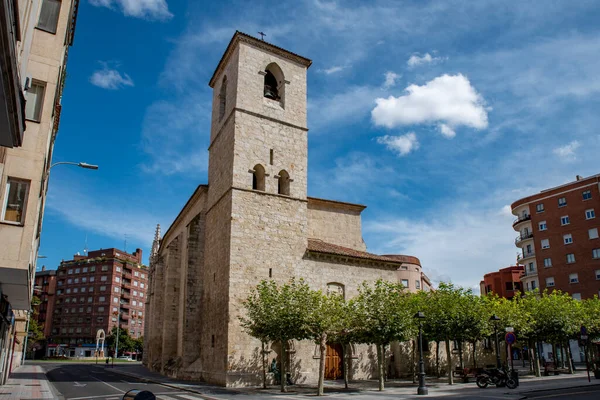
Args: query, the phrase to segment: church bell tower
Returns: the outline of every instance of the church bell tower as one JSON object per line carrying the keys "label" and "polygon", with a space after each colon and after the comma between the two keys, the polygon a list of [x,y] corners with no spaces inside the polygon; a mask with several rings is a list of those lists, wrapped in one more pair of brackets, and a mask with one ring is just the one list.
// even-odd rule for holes
{"label": "church bell tower", "polygon": [[206,205],[205,280],[204,300],[206,321],[211,321],[203,333],[204,347],[211,350],[204,353],[203,368],[211,370],[212,380],[226,384],[241,383],[246,375],[239,365],[252,357],[258,342],[242,330],[239,323],[241,303],[262,279],[274,279],[281,282],[289,280],[301,266],[307,246],[307,70],[311,64],[310,60],[286,50],[240,32],[235,32],[209,83],[213,91],[211,134],[209,150],[209,187]]}

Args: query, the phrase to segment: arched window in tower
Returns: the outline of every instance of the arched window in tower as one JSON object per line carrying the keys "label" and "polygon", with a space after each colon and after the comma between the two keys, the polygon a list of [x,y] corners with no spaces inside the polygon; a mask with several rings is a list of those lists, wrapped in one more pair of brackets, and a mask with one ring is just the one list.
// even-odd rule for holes
{"label": "arched window in tower", "polygon": [[279,172],[278,177],[278,193],[284,195],[290,195],[290,178],[288,173],[284,170],[283,170]]}
{"label": "arched window in tower", "polygon": [[338,295],[342,297],[343,298],[345,298],[345,288],[343,284],[335,282],[329,282],[331,283],[327,283],[327,295]]}
{"label": "arched window in tower", "polygon": [[265,170],[263,166],[259,164],[258,164],[254,166],[253,170],[252,185],[252,189],[254,190],[265,191]]}
{"label": "arched window in tower", "polygon": [[271,63],[266,67],[264,77],[264,97],[273,100],[280,102],[283,106],[284,95],[285,89],[285,81],[283,73],[279,66],[275,63]]}
{"label": "arched window in tower", "polygon": [[227,79],[226,75],[223,79],[221,86],[219,97],[219,122],[224,117],[225,113],[226,106],[227,84]]}

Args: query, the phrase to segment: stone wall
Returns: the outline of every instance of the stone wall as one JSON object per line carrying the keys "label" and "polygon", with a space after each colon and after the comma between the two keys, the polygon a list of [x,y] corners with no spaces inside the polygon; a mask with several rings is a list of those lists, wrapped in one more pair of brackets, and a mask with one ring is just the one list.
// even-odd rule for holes
{"label": "stone wall", "polygon": [[323,240],[325,242],[331,243],[361,251],[366,251],[366,245],[362,237],[361,218],[360,211],[334,204],[328,204],[323,201],[314,201],[309,198],[308,207],[308,217],[309,237]]}

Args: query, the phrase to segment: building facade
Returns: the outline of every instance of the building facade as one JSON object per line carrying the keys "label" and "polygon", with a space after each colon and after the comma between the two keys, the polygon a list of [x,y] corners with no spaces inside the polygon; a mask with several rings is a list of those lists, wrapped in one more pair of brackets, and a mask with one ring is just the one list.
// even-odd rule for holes
{"label": "building facade", "polygon": [[66,74],[68,51],[73,42],[78,5],[78,0],[0,0],[0,63],[1,67],[0,84],[0,293],[7,315],[0,323],[0,384],[11,369],[20,366],[26,329],[31,302],[51,158],[61,112],[61,100]]}
{"label": "building facade", "polygon": [[[348,298],[355,297],[362,282],[380,279],[401,282],[411,290],[430,289],[418,258],[399,255],[377,255],[368,252],[362,237],[361,214],[366,206],[307,196],[307,96],[306,73],[312,62],[308,59],[236,31],[210,81],[213,94],[212,124],[209,151],[208,185],[199,186],[160,241],[154,244],[151,256],[151,287],[147,305],[149,320],[146,325],[144,363],[151,369],[176,378],[202,380],[228,386],[255,384],[261,380],[260,342],[243,331],[238,318],[243,314],[242,302],[263,278],[286,282],[293,278],[302,278],[313,288],[328,292],[335,291]],[[327,354],[328,375],[342,371],[341,364],[344,354],[351,360],[350,378],[357,379],[370,377],[377,373],[370,357],[376,351],[365,344],[348,347],[330,345]],[[287,362],[295,382],[316,382],[318,374],[318,348],[310,341],[287,343],[290,350]],[[281,344],[271,343],[268,347],[268,359],[279,358]]]}
{"label": "building facade", "polygon": [[600,220],[595,215],[600,209],[600,174],[584,178],[578,175],[575,181],[520,199],[511,205],[512,213],[517,217],[512,226],[519,234],[514,243],[522,250],[518,262],[526,268],[522,280],[525,290],[541,289],[558,290],[569,293],[576,299],[590,298],[600,294],[600,240],[599,236]]}
{"label": "building facade", "polygon": [[54,311],[57,280],[57,270],[47,270],[43,265],[41,271],[35,273],[34,295],[38,297],[40,302],[39,304],[32,307],[36,316],[38,322],[43,331],[45,337],[50,337],[52,329],[52,318]]}
{"label": "building facade", "polygon": [[480,292],[482,296],[490,293],[494,293],[501,297],[511,299],[518,293],[523,293],[521,279],[524,273],[524,266],[509,266],[511,267],[504,268],[484,275],[484,279],[480,283]]}
{"label": "building facade", "polygon": [[[145,313],[145,304],[149,275],[148,268],[142,264],[142,251],[138,248],[132,255],[114,248],[89,251],[87,256],[75,255],[72,260],[62,262],[57,270],[57,286],[51,332],[48,341],[54,347],[61,344],[65,355],[75,357],[93,356],[95,347],[90,345],[95,344],[98,331],[102,329],[108,335],[118,322],[121,329],[127,329],[132,337],[137,338],[143,336]],[[77,353],[76,349],[87,347],[90,353]]]}

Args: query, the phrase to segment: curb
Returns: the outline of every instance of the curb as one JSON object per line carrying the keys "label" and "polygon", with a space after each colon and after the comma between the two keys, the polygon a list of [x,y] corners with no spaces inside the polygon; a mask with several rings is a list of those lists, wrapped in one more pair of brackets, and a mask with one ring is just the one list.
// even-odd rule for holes
{"label": "curb", "polygon": [[558,388],[542,389],[538,389],[521,392],[517,394],[524,395],[531,394],[539,392],[546,392],[552,390],[563,390],[576,389],[583,388],[596,387],[600,386],[600,383],[591,383],[591,382],[587,385],[583,385],[567,386]]}

